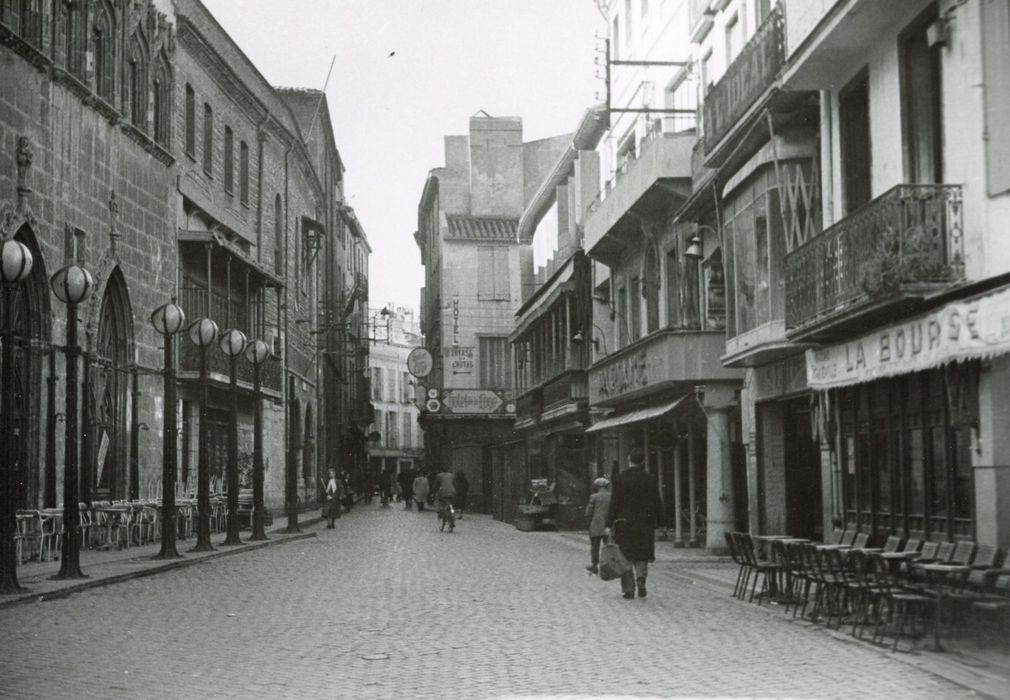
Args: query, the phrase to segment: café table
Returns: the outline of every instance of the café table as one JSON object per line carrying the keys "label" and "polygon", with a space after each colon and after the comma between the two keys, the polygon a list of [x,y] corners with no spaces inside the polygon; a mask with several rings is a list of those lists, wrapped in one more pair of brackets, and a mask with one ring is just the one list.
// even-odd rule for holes
{"label": "caf\u00e9 table", "polygon": [[947,592],[945,588],[949,585],[952,593],[956,584],[963,581],[964,577],[972,568],[967,565],[938,563],[920,564],[918,568],[926,573],[930,580],[936,583],[937,601],[935,608],[934,631],[934,651],[944,651],[940,641],[940,635],[939,630],[943,612],[944,602]]}
{"label": "caf\u00e9 table", "polygon": [[[96,506],[92,508],[94,512],[101,513],[105,516],[106,532],[106,540],[102,548],[112,548],[112,534],[115,528],[128,523],[128,519],[132,511],[131,507],[122,505],[108,505],[106,506]],[[119,543],[119,547],[122,548],[122,543]],[[127,519],[124,524],[123,518]],[[127,532],[127,539],[129,536],[129,532]]]}

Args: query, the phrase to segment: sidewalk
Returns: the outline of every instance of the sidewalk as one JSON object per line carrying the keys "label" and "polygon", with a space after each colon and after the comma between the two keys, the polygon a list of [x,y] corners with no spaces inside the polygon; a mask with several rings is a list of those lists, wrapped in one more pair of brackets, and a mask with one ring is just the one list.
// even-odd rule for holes
{"label": "sidewalk", "polygon": [[177,539],[176,548],[181,557],[173,560],[155,560],[162,546],[158,542],[122,549],[82,550],[80,554],[80,568],[87,578],[68,580],[49,580],[60,571],[61,561],[30,561],[18,567],[18,581],[26,590],[20,593],[0,596],[0,609],[14,605],[43,601],[70,595],[77,592],[201,563],[207,560],[250,552],[266,547],[314,537],[313,527],[323,521],[317,508],[299,514],[298,522],[300,533],[288,534],[283,531],[287,528],[287,517],[275,517],[264,541],[248,542],[251,533],[248,529],[241,532],[242,545],[225,547],[221,545],[225,538],[225,532],[211,532],[211,541],[214,551],[195,553],[189,551],[196,543],[195,535],[182,539]]}

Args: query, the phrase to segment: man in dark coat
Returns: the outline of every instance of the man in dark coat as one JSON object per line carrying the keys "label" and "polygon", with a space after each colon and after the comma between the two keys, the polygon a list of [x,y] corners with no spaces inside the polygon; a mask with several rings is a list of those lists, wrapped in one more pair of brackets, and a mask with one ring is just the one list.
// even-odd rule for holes
{"label": "man in dark coat", "polygon": [[616,542],[633,567],[621,577],[622,594],[625,599],[634,598],[636,582],[639,597],[645,597],[648,562],[655,560],[654,531],[662,525],[663,513],[656,477],[644,469],[644,455],[641,449],[633,448],[628,455],[629,468],[615,476],[612,481],[612,493],[605,534],[609,535],[613,530]]}

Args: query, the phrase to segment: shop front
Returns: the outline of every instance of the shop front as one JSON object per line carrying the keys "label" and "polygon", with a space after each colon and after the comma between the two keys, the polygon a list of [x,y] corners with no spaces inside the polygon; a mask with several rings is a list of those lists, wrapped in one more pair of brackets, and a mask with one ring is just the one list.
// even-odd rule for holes
{"label": "shop front", "polygon": [[843,343],[807,351],[807,373],[811,388],[819,392],[814,422],[822,427],[834,449],[833,491],[846,525],[871,533],[875,540],[890,534],[939,540],[971,539],[983,544],[1006,545],[1010,539],[1010,473],[1005,456],[1010,448],[1010,373],[1010,289],[1004,288],[991,293],[949,303],[933,311],[895,323]]}

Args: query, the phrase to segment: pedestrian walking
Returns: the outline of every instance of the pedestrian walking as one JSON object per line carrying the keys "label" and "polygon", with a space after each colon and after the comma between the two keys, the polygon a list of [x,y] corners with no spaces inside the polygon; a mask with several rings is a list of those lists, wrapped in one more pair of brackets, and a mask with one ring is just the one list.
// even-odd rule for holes
{"label": "pedestrian walking", "polygon": [[390,469],[386,468],[381,471],[379,475],[378,482],[380,497],[380,502],[382,507],[387,507],[392,497],[392,478]]}
{"label": "pedestrian walking", "polygon": [[612,532],[619,547],[632,566],[621,578],[622,593],[625,599],[634,598],[636,588],[639,597],[646,597],[646,582],[649,562],[655,561],[655,528],[662,526],[662,506],[656,477],[644,469],[644,455],[641,449],[633,448],[628,455],[629,468],[613,477],[612,493],[604,536],[610,536]]}
{"label": "pedestrian walking", "polygon": [[585,515],[589,520],[589,533],[591,548],[591,564],[585,567],[593,575],[598,574],[600,548],[607,525],[607,521],[611,500],[610,483],[608,479],[601,477],[594,480],[595,491],[590,497],[585,510]]}
{"label": "pedestrian walking", "polygon": [[466,476],[463,470],[458,470],[454,476],[455,500],[456,518],[461,520],[466,503],[469,490],[469,484]]}
{"label": "pedestrian walking", "polygon": [[416,475],[413,469],[404,469],[398,475],[397,480],[404,503],[404,508],[408,510],[412,510],[413,494],[413,483]]}
{"label": "pedestrian walking", "polygon": [[326,496],[326,508],[327,528],[332,530],[335,526],[335,519],[340,518],[343,505],[342,502],[345,492],[343,482],[337,478],[335,468],[328,471],[329,478],[325,488]]}
{"label": "pedestrian walking", "polygon": [[413,495],[418,507],[418,511],[421,512],[425,510],[425,505],[427,501],[430,489],[428,477],[425,472],[420,471],[415,478],[413,484]]}

